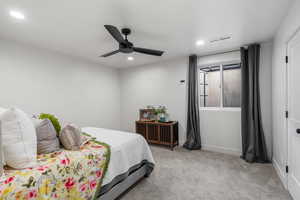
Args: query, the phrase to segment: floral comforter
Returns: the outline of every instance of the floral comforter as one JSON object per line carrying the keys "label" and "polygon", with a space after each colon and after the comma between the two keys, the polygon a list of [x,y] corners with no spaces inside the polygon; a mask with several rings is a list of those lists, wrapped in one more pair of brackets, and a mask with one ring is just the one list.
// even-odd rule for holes
{"label": "floral comforter", "polygon": [[36,199],[40,200],[49,199],[74,199],[78,200],[85,199],[93,199],[97,191],[99,191],[109,162],[110,154],[109,146],[103,143],[98,142],[94,140],[90,140],[83,145],[79,151],[70,151],[64,150],[50,154],[38,155],[38,163],[37,167],[20,170],[5,170],[5,176],[1,178],[0,185],[0,199],[20,199],[24,200],[29,199]]}

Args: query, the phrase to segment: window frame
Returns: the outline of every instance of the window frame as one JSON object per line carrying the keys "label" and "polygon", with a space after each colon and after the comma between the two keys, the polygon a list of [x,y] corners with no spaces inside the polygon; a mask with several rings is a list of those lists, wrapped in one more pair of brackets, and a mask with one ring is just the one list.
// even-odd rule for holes
{"label": "window frame", "polygon": [[[200,80],[200,75],[199,71],[203,68],[205,68],[213,66],[219,66],[220,68],[220,106],[218,107],[201,107],[200,103],[199,101],[199,110],[202,111],[231,111],[235,112],[237,111],[241,111],[241,107],[224,107],[223,102],[224,104],[223,93],[224,93],[223,88],[223,65],[240,64],[241,64],[241,61],[239,60],[229,60],[231,61],[220,62],[216,62],[204,65],[198,65],[198,80]],[[198,99],[200,95],[200,91],[199,82],[198,84]],[[200,99],[198,100],[200,101]]]}

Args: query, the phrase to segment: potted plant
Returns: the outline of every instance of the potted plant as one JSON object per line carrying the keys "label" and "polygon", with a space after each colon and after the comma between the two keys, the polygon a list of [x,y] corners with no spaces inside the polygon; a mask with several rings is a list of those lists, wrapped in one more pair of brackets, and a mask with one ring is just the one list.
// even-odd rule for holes
{"label": "potted plant", "polygon": [[155,112],[154,110],[156,117],[157,115],[157,120],[160,121],[165,122],[166,120],[166,110],[167,110],[165,106],[159,106],[159,107],[155,109]]}

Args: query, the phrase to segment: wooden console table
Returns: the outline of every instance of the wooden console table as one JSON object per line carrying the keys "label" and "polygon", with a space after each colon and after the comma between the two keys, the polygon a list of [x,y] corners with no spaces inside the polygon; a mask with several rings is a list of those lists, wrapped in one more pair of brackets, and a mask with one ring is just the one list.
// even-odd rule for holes
{"label": "wooden console table", "polygon": [[136,133],[138,133],[142,135],[146,139],[148,143],[168,146],[173,150],[176,145],[177,147],[178,143],[178,122],[176,121],[171,122],[167,123],[159,122],[152,121],[154,122],[144,121],[136,121]]}

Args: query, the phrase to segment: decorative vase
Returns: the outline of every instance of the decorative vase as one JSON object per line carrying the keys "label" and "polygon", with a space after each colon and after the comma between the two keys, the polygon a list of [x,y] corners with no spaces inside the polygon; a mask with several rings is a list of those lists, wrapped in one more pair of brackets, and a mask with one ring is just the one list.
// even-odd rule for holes
{"label": "decorative vase", "polygon": [[166,122],[166,117],[165,113],[161,113],[159,117],[159,121],[164,122]]}

